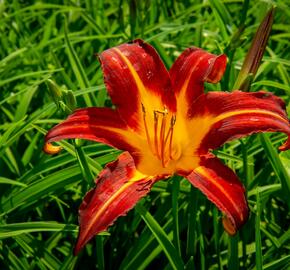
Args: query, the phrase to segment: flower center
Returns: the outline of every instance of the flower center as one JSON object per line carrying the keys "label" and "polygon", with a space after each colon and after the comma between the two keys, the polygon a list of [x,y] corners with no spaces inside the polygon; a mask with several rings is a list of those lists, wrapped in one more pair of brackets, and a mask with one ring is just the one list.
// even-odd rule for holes
{"label": "flower center", "polygon": [[148,123],[152,123],[152,121],[148,121],[147,118],[146,110],[143,104],[142,105],[143,119],[146,136],[147,141],[151,151],[161,162],[164,169],[168,165],[169,161],[175,159],[173,153],[173,147],[172,143],[173,137],[174,126],[176,122],[176,116],[169,113],[166,107],[162,110],[153,110],[153,120],[154,118],[153,127],[149,130]]}

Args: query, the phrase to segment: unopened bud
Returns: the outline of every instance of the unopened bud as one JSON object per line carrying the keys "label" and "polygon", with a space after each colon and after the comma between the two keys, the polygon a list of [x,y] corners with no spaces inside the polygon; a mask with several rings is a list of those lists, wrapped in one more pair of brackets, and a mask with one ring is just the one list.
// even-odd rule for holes
{"label": "unopened bud", "polygon": [[46,81],[48,89],[52,98],[53,98],[53,100],[59,109],[59,106],[60,108],[59,102],[61,99],[62,95],[62,91],[60,87],[53,81],[49,79]]}
{"label": "unopened bud", "polygon": [[75,110],[75,109],[77,105],[75,97],[72,90],[67,90],[64,95],[64,101],[65,103],[71,111]]}
{"label": "unopened bud", "polygon": [[264,54],[269,37],[271,29],[273,24],[274,14],[274,8],[271,8],[264,18],[256,32],[252,42],[249,50],[246,56],[234,86],[234,89],[239,89],[245,91],[249,91],[250,84],[246,82],[247,78],[248,78],[249,74],[252,74],[252,78],[253,80],[260,65],[261,60]]}

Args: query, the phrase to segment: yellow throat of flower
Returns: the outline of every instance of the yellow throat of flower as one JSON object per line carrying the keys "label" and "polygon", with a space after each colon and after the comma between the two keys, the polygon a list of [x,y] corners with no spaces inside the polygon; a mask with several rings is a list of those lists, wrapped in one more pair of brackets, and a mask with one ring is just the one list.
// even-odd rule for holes
{"label": "yellow throat of flower", "polygon": [[171,160],[177,160],[181,154],[177,155],[176,156],[177,152],[173,150],[173,136],[174,128],[176,121],[176,115],[169,112],[165,106],[163,110],[153,110],[153,132],[150,131],[148,124],[150,120],[147,119],[148,116],[144,105],[142,104],[143,119],[144,127],[146,135],[147,142],[151,151],[161,162],[163,168],[166,168]]}

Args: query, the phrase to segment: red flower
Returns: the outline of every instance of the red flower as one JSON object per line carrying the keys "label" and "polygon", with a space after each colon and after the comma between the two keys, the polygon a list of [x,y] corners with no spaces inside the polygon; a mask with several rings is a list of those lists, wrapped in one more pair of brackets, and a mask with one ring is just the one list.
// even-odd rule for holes
{"label": "red flower", "polygon": [[119,216],[123,215],[148,193],[155,182],[175,174],[182,175],[205,194],[226,216],[223,223],[227,233],[234,234],[248,219],[248,210],[244,188],[233,171],[218,160],[210,151],[228,141],[258,132],[274,131],[283,132],[288,135],[288,141],[279,149],[284,150],[289,148],[290,128],[283,101],[272,94],[266,92],[246,93],[241,91],[204,93],[204,82],[215,83],[219,82],[226,68],[226,55],[217,56],[196,48],[189,48],[181,54],[168,72],[153,47],[138,39],[134,43],[126,44],[104,51],[100,56],[106,86],[116,109],[91,107],[77,110],[64,121],[50,130],[45,138],[47,151],[51,148],[51,142],[72,138],[79,138],[97,141],[125,151],[116,161],[108,164],[98,177],[95,188],[86,195],[79,211],[80,219],[80,231],[75,250],[75,254],[96,234],[107,229]]}

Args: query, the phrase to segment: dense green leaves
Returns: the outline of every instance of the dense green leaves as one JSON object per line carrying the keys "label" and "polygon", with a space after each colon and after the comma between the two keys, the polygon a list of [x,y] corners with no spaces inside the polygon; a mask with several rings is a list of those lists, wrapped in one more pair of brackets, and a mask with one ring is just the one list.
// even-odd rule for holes
{"label": "dense green leaves", "polygon": [[178,251],[173,245],[164,231],[151,215],[141,204],[137,204],[136,208],[138,212],[154,235],[165,253],[173,269],[177,270],[182,269],[184,269],[183,263],[178,253]]}
{"label": "dense green leaves", "polygon": [[[221,84],[206,86],[209,91],[231,90],[235,84],[236,79],[255,32],[270,6],[269,2],[241,0],[235,1],[212,0],[208,1],[193,0],[181,1],[162,0],[144,1],[95,0],[85,1],[0,1],[0,231],[0,269],[131,269],[239,269],[288,269],[290,264],[289,196],[290,192],[290,152],[280,153],[276,150],[286,137],[281,134],[253,135],[250,139],[236,140],[215,152],[217,156],[234,169],[246,186],[251,213],[249,221],[237,236],[231,238],[224,233],[221,224],[222,214],[197,190],[191,187],[185,179],[176,178],[156,183],[151,193],[137,208],[118,220],[106,233],[93,239],[78,257],[73,257],[72,251],[77,235],[77,211],[83,197],[104,165],[117,157],[120,152],[101,144],[79,141],[64,141],[59,143],[64,149],[57,156],[47,156],[42,152],[43,138],[47,130],[64,119],[73,107],[96,106],[113,106],[104,88],[102,73],[95,54],[115,45],[137,38],[142,38],[150,42],[157,50],[168,68],[184,48],[192,46],[200,46],[214,53],[226,52],[228,56],[228,68]],[[289,34],[289,5],[288,1],[277,0],[273,27],[262,63],[251,85],[251,92],[263,89],[274,93],[289,102],[290,67]],[[56,98],[47,87],[50,82],[58,86],[62,94]]]}
{"label": "dense green leaves", "polygon": [[27,222],[23,223],[18,223],[14,224],[2,225],[0,227],[0,239],[11,237],[13,237],[24,233],[37,232],[46,231],[50,231],[54,232],[67,231],[77,232],[77,226],[75,225],[70,225],[62,224],[54,222]]}

